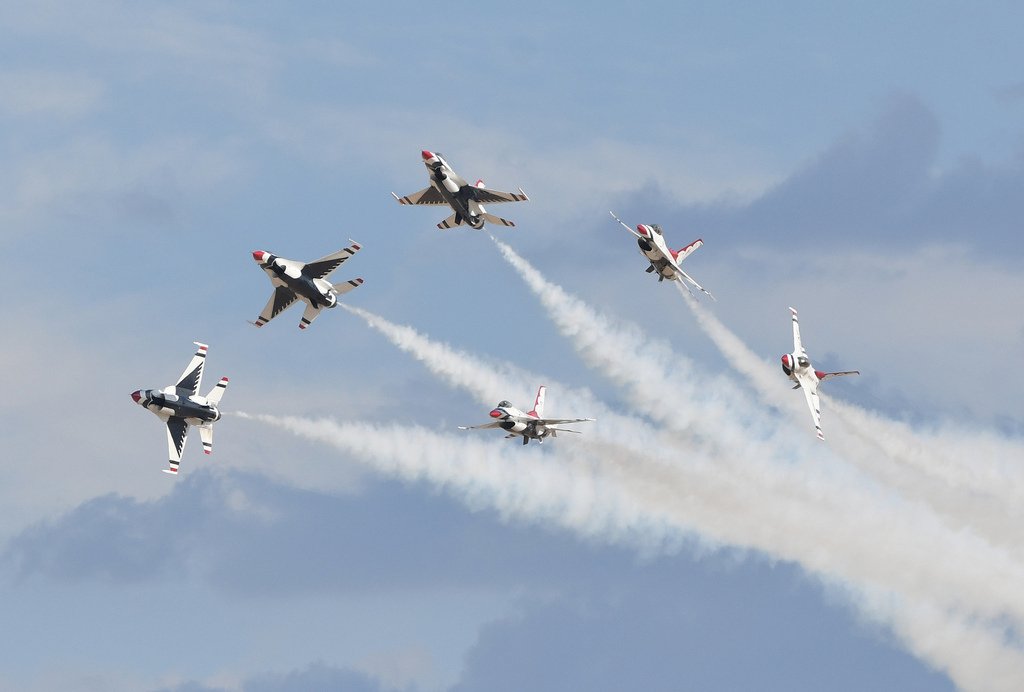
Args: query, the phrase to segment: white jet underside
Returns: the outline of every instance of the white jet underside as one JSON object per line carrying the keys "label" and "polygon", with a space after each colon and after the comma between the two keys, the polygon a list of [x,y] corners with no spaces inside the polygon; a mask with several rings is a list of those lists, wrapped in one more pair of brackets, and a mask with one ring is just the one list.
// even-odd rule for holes
{"label": "white jet underside", "polygon": [[701,239],[696,240],[675,254],[671,250],[660,233],[654,233],[646,237],[625,223],[611,211],[609,215],[636,238],[648,242],[656,250],[660,257],[654,260],[644,255],[651,262],[653,267],[655,262],[664,261],[671,267],[675,274],[675,279],[692,293],[689,283],[715,301],[714,296],[692,277],[683,270],[680,263],[704,244]]}

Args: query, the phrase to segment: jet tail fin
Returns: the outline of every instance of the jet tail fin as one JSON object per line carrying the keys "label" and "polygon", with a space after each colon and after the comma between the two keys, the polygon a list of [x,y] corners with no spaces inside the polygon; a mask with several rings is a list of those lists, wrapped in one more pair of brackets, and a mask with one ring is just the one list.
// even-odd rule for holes
{"label": "jet tail fin", "polygon": [[502,225],[508,227],[514,227],[515,223],[509,220],[502,218],[490,213],[482,213],[480,216],[487,221],[494,224]]}
{"label": "jet tail fin", "polygon": [[437,224],[437,227],[442,230],[456,227],[464,224],[464,220],[458,212],[452,214],[441,222]]}
{"label": "jet tail fin", "polygon": [[533,409],[527,414],[539,418],[543,418],[546,395],[546,386],[541,385],[538,389]]}
{"label": "jet tail fin", "polygon": [[321,307],[316,307],[312,304],[307,304],[303,314],[300,319],[299,328],[305,330],[319,315],[322,309]]}
{"label": "jet tail fin", "polygon": [[361,285],[365,281],[361,278],[357,278],[352,280],[342,282],[332,285],[332,288],[337,295],[342,295]]}
{"label": "jet tail fin", "polygon": [[199,429],[200,436],[204,451],[204,453],[208,455],[212,453],[213,439],[213,427],[212,424],[208,426],[200,426]]}
{"label": "jet tail fin", "polygon": [[677,262],[681,262],[703,245],[703,239],[698,239],[677,251],[675,255]]}
{"label": "jet tail fin", "polygon": [[209,403],[213,404],[215,406],[219,404],[228,384],[229,380],[227,377],[222,377],[206,397]]}

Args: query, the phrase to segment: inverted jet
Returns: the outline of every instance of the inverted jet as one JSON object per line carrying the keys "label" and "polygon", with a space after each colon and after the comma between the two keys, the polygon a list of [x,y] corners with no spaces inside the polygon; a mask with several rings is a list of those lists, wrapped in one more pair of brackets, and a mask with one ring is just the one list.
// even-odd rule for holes
{"label": "inverted jet", "polygon": [[208,346],[194,341],[198,348],[176,384],[157,390],[138,390],[130,394],[133,400],[153,413],[165,423],[167,432],[169,467],[164,473],[177,474],[190,424],[198,427],[205,454],[211,454],[213,443],[213,424],[222,417],[218,407],[228,383],[228,377],[223,377],[205,397],[197,394],[201,382]]}
{"label": "inverted jet", "polygon": [[673,250],[668,247],[663,235],[662,228],[656,224],[639,224],[635,230],[620,220],[614,213],[610,212],[611,216],[622,226],[636,238],[641,252],[651,265],[646,269],[647,274],[657,272],[659,282],[667,279],[678,281],[689,289],[688,282],[714,300],[712,294],[705,289],[681,268],[682,261],[704,244],[701,238],[678,250]]}
{"label": "inverted jet", "polygon": [[326,281],[326,277],[360,249],[360,245],[354,242],[349,247],[309,263],[304,263],[279,257],[268,252],[259,250],[252,253],[253,258],[268,275],[275,290],[262,312],[253,324],[258,327],[265,325],[297,300],[301,300],[307,304],[299,324],[299,329],[305,329],[315,320],[322,310],[337,307],[337,297],[363,284],[363,278],[358,278],[335,284]]}
{"label": "inverted jet", "polygon": [[793,352],[782,356],[781,359],[783,372],[795,383],[794,389],[798,388],[803,390],[807,404],[811,412],[818,439],[825,440],[820,423],[820,402],[817,390],[820,382],[832,377],[852,375],[860,375],[859,371],[823,372],[814,369],[802,344],[797,313],[796,309],[790,307],[792,322],[794,346]]}
{"label": "inverted jet", "polygon": [[579,433],[579,431],[557,427],[558,425],[581,422],[594,421],[594,418],[577,418],[573,419],[557,418],[545,418],[543,413],[545,401],[546,386],[539,386],[533,409],[528,412],[523,412],[507,401],[502,401],[490,412],[491,422],[474,426],[459,426],[461,430],[496,428],[504,429],[507,433],[506,438],[521,436],[525,446],[532,438],[541,444],[546,437],[556,437],[558,432]]}
{"label": "inverted jet", "polygon": [[483,203],[496,203],[525,201],[529,199],[521,187],[517,193],[505,192],[486,188],[482,179],[471,185],[454,171],[439,153],[423,150],[421,154],[429,175],[430,185],[422,190],[403,197],[391,192],[399,203],[405,205],[448,205],[453,209],[453,214],[437,225],[442,230],[466,224],[475,229],[483,228],[485,221],[510,227],[516,225],[511,221],[488,213],[484,207]]}

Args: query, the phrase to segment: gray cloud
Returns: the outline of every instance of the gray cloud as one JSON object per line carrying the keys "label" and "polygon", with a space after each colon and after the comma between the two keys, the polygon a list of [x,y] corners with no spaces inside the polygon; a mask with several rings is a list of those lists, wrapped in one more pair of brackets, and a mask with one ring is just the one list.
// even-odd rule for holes
{"label": "gray cloud", "polygon": [[[337,668],[318,662],[311,665],[304,669],[281,673],[266,673],[255,675],[245,680],[238,689],[244,692],[307,692],[311,690],[326,692],[384,692],[389,689],[365,674],[348,669]],[[191,681],[172,688],[163,688],[158,692],[227,692],[232,688],[211,687],[195,681]]]}
{"label": "gray cloud", "polygon": [[213,474],[197,470],[184,476],[168,496],[148,503],[112,494],[91,500],[57,519],[35,525],[10,540],[0,556],[0,564],[16,579],[44,576],[63,582],[141,583],[193,576],[223,590],[274,594],[331,590],[347,590],[487,584],[491,586],[546,585],[585,576],[578,564],[582,558],[609,570],[620,560],[630,561],[628,552],[580,546],[571,536],[502,524],[493,512],[473,512],[436,495],[426,495],[396,483],[376,483],[357,495],[337,497],[276,486],[264,478],[242,473]]}
{"label": "gray cloud", "polygon": [[[419,589],[482,588],[518,593],[521,614],[496,621],[483,629],[454,690],[677,689],[680,680],[697,689],[941,689],[949,683],[871,631],[853,625],[848,609],[822,603],[820,587],[789,565],[770,565],[756,558],[736,563],[728,552],[698,564],[688,555],[641,560],[629,551],[583,544],[571,537],[539,528],[503,525],[493,513],[470,511],[441,497],[391,482],[372,485],[357,496],[332,496],[281,488],[250,474],[195,472],[181,478],[171,495],[145,503],[112,495],[92,500],[54,521],[35,526],[10,541],[0,557],[0,564],[23,581],[44,577],[74,584],[99,581],[121,587],[176,580],[205,580],[216,590],[249,599],[358,590]],[[338,689],[379,690],[380,684],[360,673],[317,663],[301,671],[246,676],[242,690]],[[177,691],[214,689],[194,681]]]}
{"label": "gray cloud", "polygon": [[622,207],[631,219],[637,212],[675,227],[696,229],[722,247],[740,242],[786,247],[819,247],[824,251],[880,243],[899,249],[937,241],[968,242],[983,253],[1022,252],[1019,236],[1024,210],[1024,157],[1019,153],[998,164],[967,157],[942,169],[936,167],[942,137],[938,121],[926,105],[914,95],[892,95],[874,122],[862,130],[848,133],[819,155],[750,203],[736,204],[726,199],[718,203],[678,206],[654,184],[636,191]]}
{"label": "gray cloud", "polygon": [[[842,614],[836,610],[821,618],[807,619],[803,605],[808,595],[806,583],[794,587],[788,568],[760,568],[710,575],[677,584],[670,573],[653,570],[630,590],[571,601],[531,604],[521,616],[495,622],[484,628],[475,647],[468,653],[463,677],[451,692],[542,690],[735,690],[742,689],[781,690],[814,689],[847,690],[953,689],[948,679],[924,669],[913,658],[882,641],[840,625]],[[722,610],[720,598],[726,591],[736,596],[729,607]]]}

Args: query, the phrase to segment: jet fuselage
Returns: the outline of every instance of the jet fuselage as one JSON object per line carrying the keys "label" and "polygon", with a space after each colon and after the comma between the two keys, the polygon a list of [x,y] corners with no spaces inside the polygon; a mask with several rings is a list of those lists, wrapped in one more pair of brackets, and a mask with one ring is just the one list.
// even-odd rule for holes
{"label": "jet fuselage", "polygon": [[671,252],[664,240],[660,226],[641,224],[637,226],[637,232],[642,236],[637,239],[638,245],[642,253],[649,261],[651,265],[647,272],[657,272],[660,280],[676,280],[679,276],[667,258]]}
{"label": "jet fuselage", "polygon": [[221,417],[221,413],[215,405],[209,403],[205,397],[194,395],[190,396],[187,391],[174,388],[168,388],[172,391],[162,390],[142,390],[131,393],[132,398],[140,405],[149,410],[162,419],[173,417],[182,419],[190,425],[202,425],[218,421]]}
{"label": "jet fuselage", "polygon": [[499,420],[499,427],[509,433],[516,434],[528,439],[542,440],[551,433],[543,423],[528,413],[523,412],[505,402],[501,402],[497,407],[490,412],[491,417]]}
{"label": "jet fuselage", "polygon": [[479,230],[484,226],[484,219],[479,215],[484,212],[474,197],[474,188],[468,184],[438,155],[427,151],[422,151],[424,163],[428,170],[431,184],[462,220],[473,228]]}
{"label": "jet fuselage", "polygon": [[284,286],[292,291],[302,299],[317,308],[332,308],[337,306],[337,298],[330,283],[322,279],[315,279],[299,271],[293,271],[281,262],[280,258],[270,255],[265,258],[262,267],[271,280],[273,286]]}

